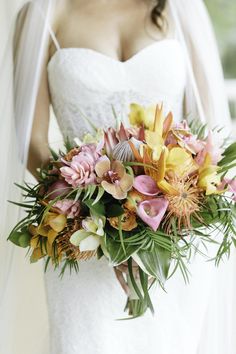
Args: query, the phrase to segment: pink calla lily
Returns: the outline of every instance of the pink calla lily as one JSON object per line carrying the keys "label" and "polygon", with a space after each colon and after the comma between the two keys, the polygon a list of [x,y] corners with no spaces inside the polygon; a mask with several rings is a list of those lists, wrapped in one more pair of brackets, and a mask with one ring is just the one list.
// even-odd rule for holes
{"label": "pink calla lily", "polygon": [[133,187],[139,192],[145,195],[150,196],[156,196],[160,191],[157,186],[156,182],[150,176],[146,175],[140,175],[135,178],[134,181]]}
{"label": "pink calla lily", "polygon": [[157,199],[147,200],[140,203],[137,209],[137,213],[140,218],[155,231],[157,230],[162,220],[167,209],[169,203],[168,202],[165,198],[155,198]]}

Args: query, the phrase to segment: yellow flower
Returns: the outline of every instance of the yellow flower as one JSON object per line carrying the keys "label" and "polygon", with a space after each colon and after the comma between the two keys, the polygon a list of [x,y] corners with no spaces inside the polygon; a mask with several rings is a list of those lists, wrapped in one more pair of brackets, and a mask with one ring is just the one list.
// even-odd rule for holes
{"label": "yellow flower", "polygon": [[134,103],[133,102],[130,106],[129,120],[131,125],[138,126],[144,126],[145,129],[153,129],[153,125],[155,116],[156,106],[154,105],[146,108],[138,104]]}
{"label": "yellow flower", "polygon": [[[165,147],[163,147],[162,150],[159,160],[157,164],[157,172],[152,176],[157,183],[158,188],[165,194],[176,195],[178,194],[178,192],[170,183],[169,184],[165,178],[167,169],[168,153],[169,155],[168,149]],[[169,162],[171,161],[170,159]]]}
{"label": "yellow flower", "polygon": [[[33,252],[31,256],[31,261],[34,262],[47,255],[53,257],[52,250],[52,245],[54,241],[60,232],[65,228],[67,219],[65,215],[55,213],[51,212],[48,212],[41,225],[37,227],[33,225],[30,226],[29,231],[33,236],[31,240],[31,247],[33,248]],[[43,237],[47,238],[46,244],[43,243],[44,247],[40,245],[40,240]]]}
{"label": "yellow flower", "polygon": [[162,149],[164,145],[163,131],[165,118],[163,112],[163,104],[159,107],[157,104],[156,110],[154,123],[152,129],[146,130],[145,133],[145,140],[148,146],[152,151],[152,159],[154,160],[158,160],[160,156]]}
{"label": "yellow flower", "polygon": [[222,193],[222,191],[219,191],[217,188],[221,181],[220,174],[219,176],[217,172],[219,169],[219,167],[215,165],[212,165],[212,161],[211,156],[207,153],[205,158],[204,163],[199,169],[199,177],[198,186],[206,191],[206,195],[217,194]]}
{"label": "yellow flower", "polygon": [[168,152],[166,162],[166,169],[167,173],[170,172],[174,173],[175,175],[179,177],[183,177],[190,174],[198,169],[198,166],[193,159],[190,153],[189,153],[184,149],[180,147],[174,147]]}
{"label": "yellow flower", "polygon": [[[153,160],[156,161],[159,159],[166,138],[172,126],[173,122],[173,116],[171,112],[165,117],[163,110],[163,104],[149,107],[145,108],[137,104],[131,104],[131,109],[129,117],[131,124],[140,126],[144,126],[145,130],[145,137],[146,147],[148,147],[148,152]],[[140,154],[143,155],[144,153],[145,146],[140,146]]]}
{"label": "yellow flower", "polygon": [[169,177],[170,179],[174,176],[181,178],[183,178],[189,175],[193,172],[197,170],[198,167],[194,161],[191,155],[183,149],[179,147],[174,147],[169,151],[167,147],[163,146],[158,162],[152,162],[153,169],[146,169],[145,172],[153,178],[157,183],[158,188],[164,193],[167,194],[175,195],[179,192],[168,182]]}

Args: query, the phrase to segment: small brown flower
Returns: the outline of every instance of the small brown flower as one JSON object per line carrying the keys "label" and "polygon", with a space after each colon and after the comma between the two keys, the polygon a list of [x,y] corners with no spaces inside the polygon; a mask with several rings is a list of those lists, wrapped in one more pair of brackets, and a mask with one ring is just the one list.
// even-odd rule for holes
{"label": "small brown flower", "polygon": [[[130,231],[137,227],[138,225],[137,223],[135,214],[130,212],[127,210],[126,209],[124,213],[121,217],[121,226],[122,230],[126,231]],[[108,219],[111,226],[115,228],[115,229],[119,229],[119,217],[113,217]]]}
{"label": "small brown flower", "polygon": [[77,220],[75,220],[70,226],[69,224],[68,231],[64,234],[59,236],[56,240],[56,241],[58,245],[58,250],[59,254],[65,253],[67,258],[67,259],[75,261],[78,260],[87,260],[95,256],[96,254],[96,250],[94,251],[85,251],[81,252],[79,248],[71,243],[70,240],[71,235],[75,232],[81,228],[81,224],[82,223]]}
{"label": "small brown flower", "polygon": [[67,153],[63,158],[63,159],[67,161],[71,161],[73,157],[77,155],[80,151],[81,150],[77,147],[74,148]]}
{"label": "small brown flower", "polygon": [[128,197],[124,205],[123,206],[129,211],[135,213],[137,208],[138,204],[143,201],[146,200],[152,199],[153,197],[146,196],[134,189],[128,193]]}

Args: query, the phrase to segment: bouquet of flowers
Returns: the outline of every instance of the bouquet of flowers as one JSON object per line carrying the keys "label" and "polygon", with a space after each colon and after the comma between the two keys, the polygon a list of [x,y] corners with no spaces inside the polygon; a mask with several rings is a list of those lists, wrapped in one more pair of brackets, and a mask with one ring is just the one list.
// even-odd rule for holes
{"label": "bouquet of flowers", "polygon": [[[10,234],[9,240],[21,247],[29,248],[30,262],[35,262],[46,256],[45,271],[50,260],[56,269],[62,262],[61,276],[67,267],[79,271],[79,261],[87,260],[95,256],[99,259],[104,256],[114,267],[124,262],[128,264],[127,282],[131,291],[125,307],[131,318],[143,315],[147,309],[154,311],[149,292],[153,284],[157,281],[163,288],[166,281],[179,267],[186,281],[188,277],[187,264],[188,258],[192,251],[196,251],[196,238],[200,243],[219,242],[219,248],[214,260],[218,263],[224,254],[229,254],[231,244],[236,244],[234,225],[235,216],[236,180],[226,177],[227,172],[235,165],[236,142],[225,149],[215,147],[212,132],[205,133],[206,127],[200,127],[195,123],[189,127],[186,121],[174,124],[172,113],[164,116],[162,104],[146,108],[132,103],[129,116],[130,124],[128,128],[119,122],[117,129],[97,130],[94,135],[87,133],[82,142],[76,139],[74,143],[67,141],[65,145],[66,151],[53,152],[49,165],[39,171],[39,183],[33,186],[26,183],[21,187],[26,201],[16,204],[26,210],[26,216],[15,227]],[[132,264],[134,260],[138,266],[138,273],[134,274]],[[220,232],[223,236],[222,241],[216,241],[215,235]]]}

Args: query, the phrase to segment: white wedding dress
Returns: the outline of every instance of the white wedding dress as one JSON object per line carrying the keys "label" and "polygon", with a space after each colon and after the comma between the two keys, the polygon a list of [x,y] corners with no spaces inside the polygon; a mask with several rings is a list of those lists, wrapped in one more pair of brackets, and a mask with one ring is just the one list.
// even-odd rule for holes
{"label": "white wedding dress", "polygon": [[[45,282],[49,314],[50,328],[51,354],[202,354],[233,354],[230,350],[230,340],[221,337],[221,326],[217,321],[219,314],[223,310],[216,305],[224,303],[224,293],[217,288],[216,280],[224,270],[225,265],[217,273],[212,263],[206,263],[197,257],[190,266],[192,277],[189,285],[185,285],[181,275],[177,274],[166,283],[167,294],[157,286],[151,294],[156,311],[154,317],[148,312],[141,318],[125,321],[116,321],[128,314],[123,312],[126,300],[126,296],[116,278],[114,271],[105,258],[98,261],[96,258],[80,263],[80,269],[78,274],[66,272],[62,280],[58,277],[59,273],[50,266],[45,276]],[[81,137],[92,128],[84,118],[85,114],[98,128],[106,128],[116,124],[112,109],[112,105],[118,116],[126,121],[130,103],[134,102],[144,105],[148,105],[163,102],[166,112],[170,110],[174,113],[175,121],[183,119],[183,105],[186,82],[186,65],[183,50],[177,39],[164,39],[145,48],[124,62],[118,61],[96,51],[84,48],[60,48],[56,41],[57,50],[48,64],[48,77],[53,109],[64,137]],[[226,282],[222,276],[221,287],[228,286]],[[207,340],[215,336],[215,342]]]}

